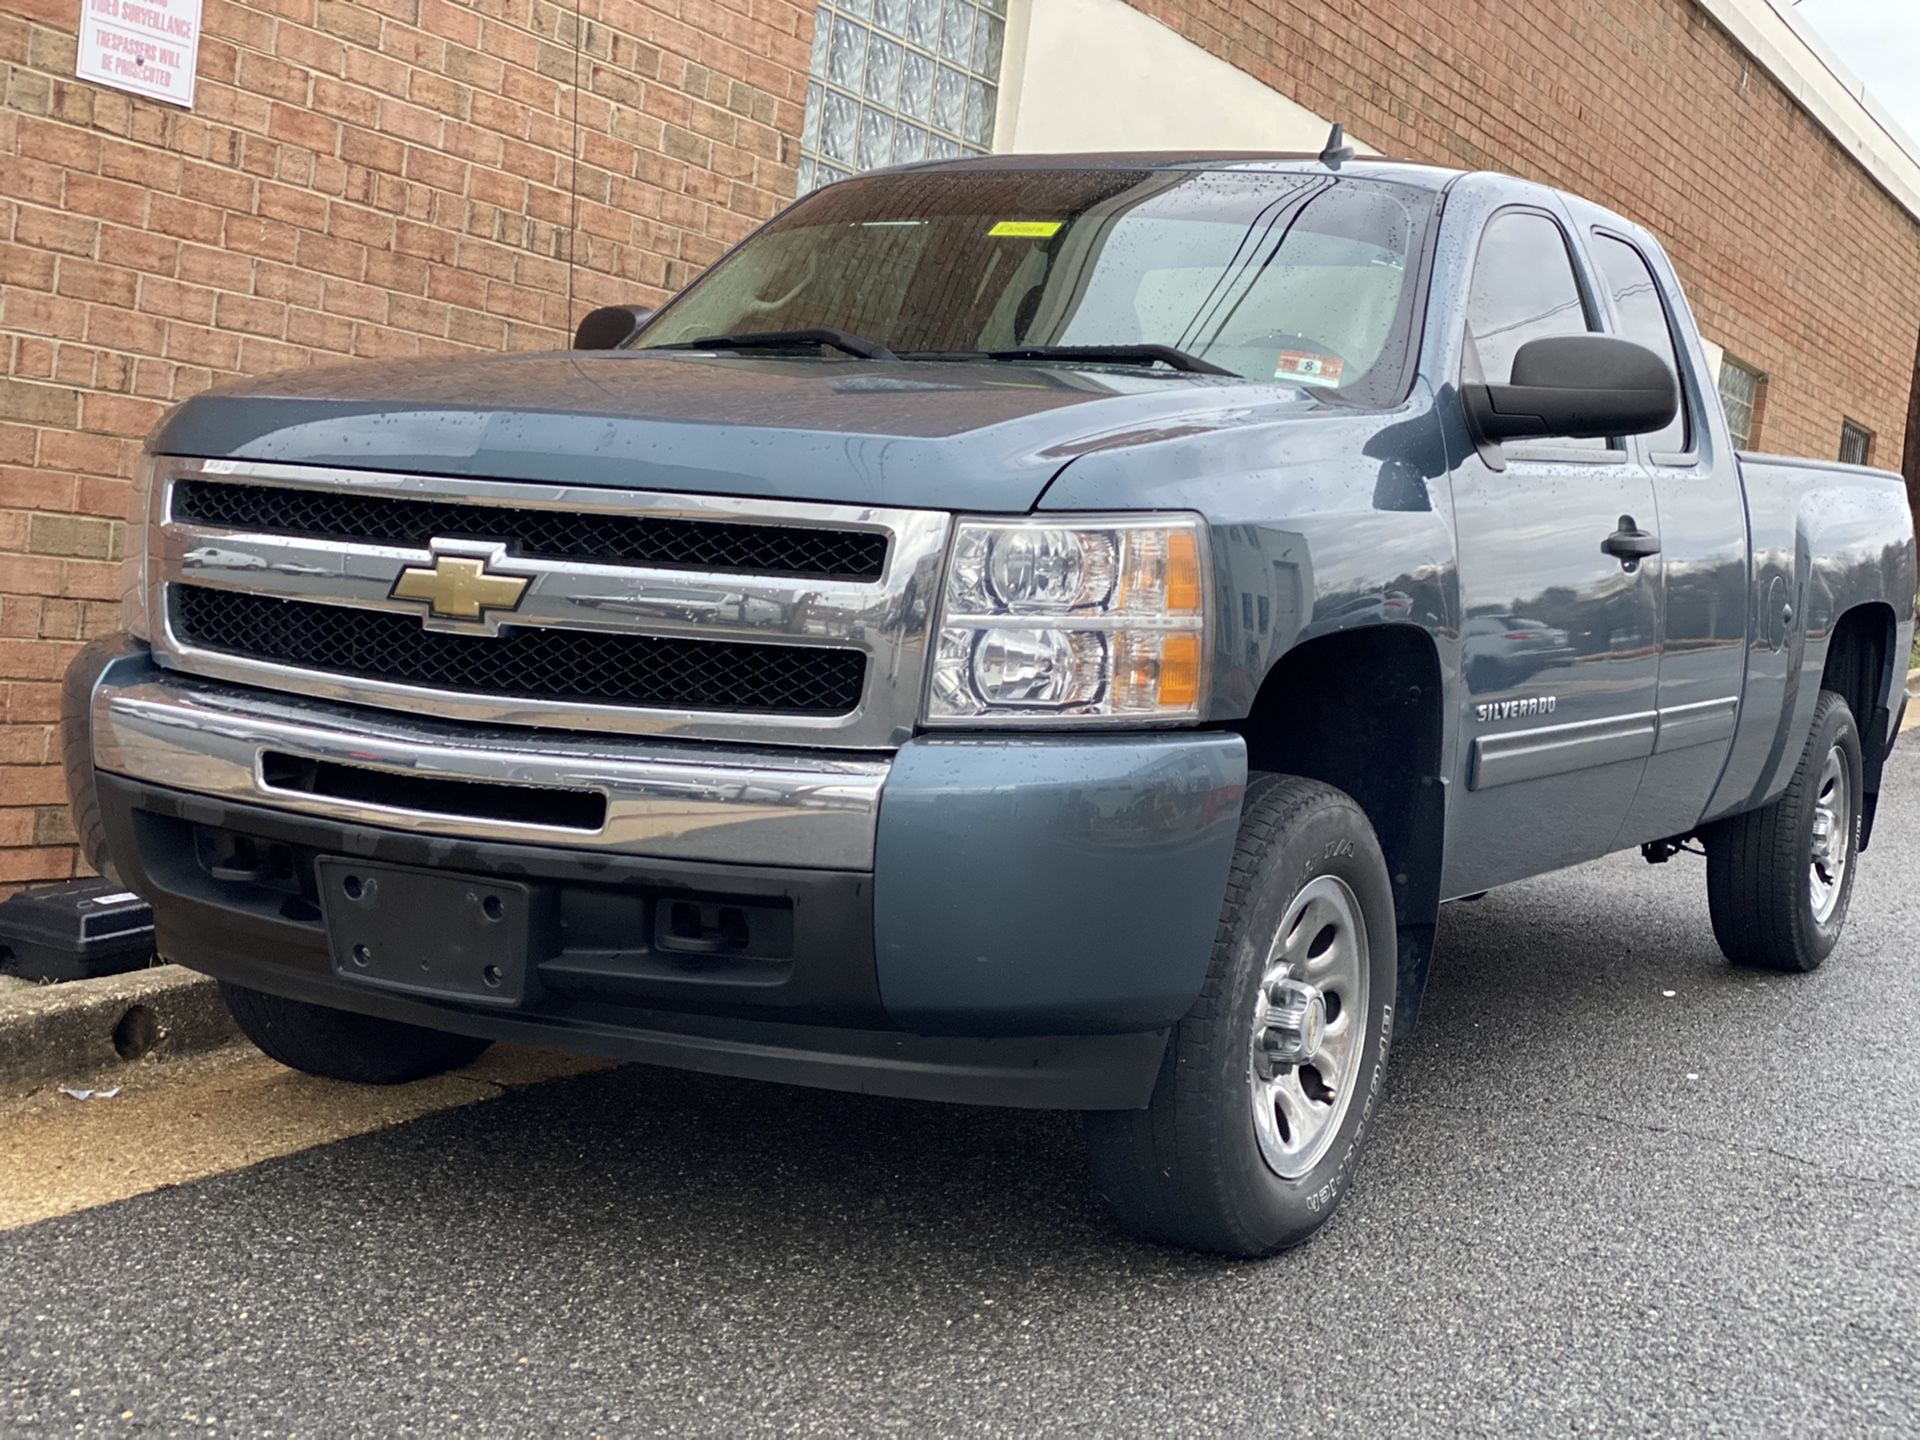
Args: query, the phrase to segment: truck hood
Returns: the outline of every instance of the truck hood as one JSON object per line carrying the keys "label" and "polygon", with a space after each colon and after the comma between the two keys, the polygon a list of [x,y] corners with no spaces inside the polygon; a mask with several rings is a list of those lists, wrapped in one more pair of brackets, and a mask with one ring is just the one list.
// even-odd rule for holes
{"label": "truck hood", "polygon": [[1007,512],[1026,512],[1064,466],[1083,453],[1334,409],[1325,396],[1285,384],[1195,375],[998,363],[873,362],[637,351],[516,355],[461,360],[366,363],[293,372],[209,391],[175,408],[147,444],[155,453],[779,499]]}

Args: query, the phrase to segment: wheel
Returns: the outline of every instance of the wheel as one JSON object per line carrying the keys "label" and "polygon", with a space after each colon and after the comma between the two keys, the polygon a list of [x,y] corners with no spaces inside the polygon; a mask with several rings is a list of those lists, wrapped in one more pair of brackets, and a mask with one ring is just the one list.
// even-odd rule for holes
{"label": "wheel", "polygon": [[220,991],[225,1005],[244,1034],[265,1054],[287,1067],[318,1076],[364,1084],[389,1085],[420,1079],[464,1066],[482,1054],[492,1042],[307,1003],[221,982]]}
{"label": "wheel", "polygon": [[1327,1221],[1353,1178],[1387,1068],[1396,975],[1395,918],[1388,871],[1372,828],[1355,800],[1328,785],[1292,777],[1260,774],[1250,784],[1204,991],[1171,1036],[1157,1085],[1145,1111],[1088,1113],[1085,1125],[1097,1187],[1122,1224],[1146,1238],[1239,1257],[1263,1256],[1303,1241]]}
{"label": "wheel", "polygon": [[1736,965],[1777,971],[1808,972],[1819,967],[1835,947],[1845,922],[1855,872],[1863,771],[1860,734],[1846,699],[1833,691],[1821,691],[1806,748],[1784,793],[1769,806],[1720,821],[1705,832],[1709,906],[1714,933],[1722,951]]}

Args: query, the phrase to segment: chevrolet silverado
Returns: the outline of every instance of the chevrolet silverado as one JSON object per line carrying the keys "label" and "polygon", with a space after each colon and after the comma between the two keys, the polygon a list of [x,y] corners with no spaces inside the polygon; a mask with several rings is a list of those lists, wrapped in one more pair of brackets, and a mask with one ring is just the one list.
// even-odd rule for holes
{"label": "chevrolet silverado", "polygon": [[1657,861],[1698,842],[1714,935],[1735,965],[1812,972],[1838,942],[1902,705],[1915,590],[1914,534],[1899,477],[1846,465],[1735,454],[1703,343],[1661,245],[1623,217],[1540,184],[1333,155],[1001,157],[909,167],[832,184],[791,205],[657,312],[597,310],[568,352],[319,368],[213,390],[175,408],[147,444],[147,524],[131,548],[125,634],[93,643],[68,675],[65,760],[87,856],[152,902],[162,954],[216,976],[242,1030],[287,1065],[356,1082],[397,1083],[463,1064],[499,1038],[697,1070],[899,1096],[1081,1110],[1098,1186],[1120,1221],[1141,1235],[1235,1255],[1265,1255],[1314,1233],[1352,1183],[1395,1043],[1415,1022],[1442,903],[1635,846]]}

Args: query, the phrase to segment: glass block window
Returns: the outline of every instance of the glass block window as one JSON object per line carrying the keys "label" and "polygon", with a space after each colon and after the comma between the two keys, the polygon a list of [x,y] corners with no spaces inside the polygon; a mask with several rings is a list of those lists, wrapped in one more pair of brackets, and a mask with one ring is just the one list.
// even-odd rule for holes
{"label": "glass block window", "polygon": [[894,164],[991,152],[1008,0],[819,0],[801,147],[800,194],[858,171]]}
{"label": "glass block window", "polygon": [[1737,449],[1751,449],[1754,442],[1754,426],[1765,376],[1760,372],[1727,356],[1722,363],[1718,388],[1734,444]]}
{"label": "glass block window", "polygon": [[1844,419],[1838,457],[1841,462],[1858,465],[1868,465],[1871,459],[1874,431],[1850,419]]}

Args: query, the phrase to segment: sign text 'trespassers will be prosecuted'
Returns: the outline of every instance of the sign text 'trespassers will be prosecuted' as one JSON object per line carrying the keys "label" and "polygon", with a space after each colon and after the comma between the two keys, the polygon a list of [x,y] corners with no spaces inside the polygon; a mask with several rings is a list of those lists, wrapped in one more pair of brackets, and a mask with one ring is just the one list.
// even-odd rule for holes
{"label": "sign text 'trespassers will be prosecuted'", "polygon": [[187,107],[192,106],[201,18],[201,0],[84,0],[76,76]]}

